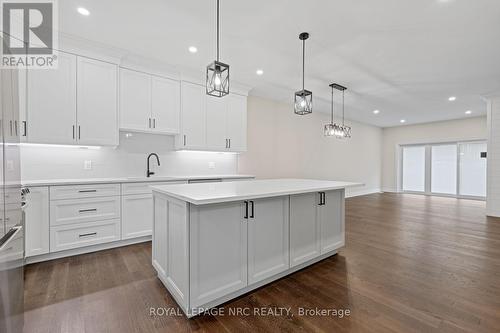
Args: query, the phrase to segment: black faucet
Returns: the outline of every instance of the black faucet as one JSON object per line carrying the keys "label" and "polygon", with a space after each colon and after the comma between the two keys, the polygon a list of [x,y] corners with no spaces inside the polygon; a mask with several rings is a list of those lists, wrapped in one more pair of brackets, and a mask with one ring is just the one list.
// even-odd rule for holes
{"label": "black faucet", "polygon": [[148,179],[151,175],[154,175],[154,172],[150,171],[150,158],[151,156],[155,156],[157,161],[158,166],[160,166],[160,161],[158,155],[155,153],[150,153],[147,158],[147,175]]}

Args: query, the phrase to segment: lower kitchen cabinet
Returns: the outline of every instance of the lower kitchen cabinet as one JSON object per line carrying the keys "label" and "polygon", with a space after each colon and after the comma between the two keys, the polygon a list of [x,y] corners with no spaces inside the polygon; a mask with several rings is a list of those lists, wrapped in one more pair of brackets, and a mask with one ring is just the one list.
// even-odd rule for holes
{"label": "lower kitchen cabinet", "polygon": [[291,268],[326,253],[333,251],[345,245],[344,212],[344,191],[327,191],[329,192],[310,193],[290,196],[290,252]]}
{"label": "lower kitchen cabinet", "polygon": [[293,267],[319,256],[321,252],[320,243],[321,232],[320,220],[318,217],[319,193],[308,193],[290,196],[290,265]]}
{"label": "lower kitchen cabinet", "polygon": [[112,219],[110,220],[64,225],[54,226],[50,228],[50,251],[53,252],[78,248],[85,246],[95,245],[120,240],[120,219]]}
{"label": "lower kitchen cabinet", "polygon": [[329,191],[327,192],[323,192],[323,197],[322,204],[318,206],[318,217],[320,221],[321,233],[321,254],[327,253],[345,245],[344,214],[344,191]]}
{"label": "lower kitchen cabinet", "polygon": [[144,236],[148,236],[152,234],[153,218],[153,198],[152,194],[136,194],[134,195],[128,195],[122,196],[121,202],[122,204],[122,222],[121,239],[127,239]]}
{"label": "lower kitchen cabinet", "polygon": [[48,187],[34,187],[30,189],[30,193],[26,195],[25,222],[25,256],[28,257],[49,253],[50,249],[49,222],[49,192]]}
{"label": "lower kitchen cabinet", "polygon": [[248,284],[255,283],[282,272],[289,268],[289,196],[249,201],[248,228]]}
{"label": "lower kitchen cabinet", "polygon": [[190,278],[190,304],[192,308],[199,307],[218,298],[247,286],[247,223],[244,217],[244,204],[240,202],[232,202],[220,204],[201,206],[190,206]]}

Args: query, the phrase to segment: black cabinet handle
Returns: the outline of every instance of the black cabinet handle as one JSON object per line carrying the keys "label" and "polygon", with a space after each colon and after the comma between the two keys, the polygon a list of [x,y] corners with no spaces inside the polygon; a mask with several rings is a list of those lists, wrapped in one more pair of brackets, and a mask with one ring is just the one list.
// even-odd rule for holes
{"label": "black cabinet handle", "polygon": [[80,238],[85,237],[93,236],[97,235],[97,232],[92,232],[94,233],[80,234],[79,235]]}
{"label": "black cabinet handle", "polygon": [[326,200],[325,196],[325,192],[319,192],[319,204],[320,206],[325,205]]}
{"label": "black cabinet handle", "polygon": [[327,204],[326,203],[326,194],[327,193],[323,192],[323,205]]}
{"label": "black cabinet handle", "polygon": [[25,138],[27,135],[27,121],[22,121],[23,125],[23,130],[24,128],[23,135]]}
{"label": "black cabinet handle", "polygon": [[251,203],[251,213],[250,218],[254,219],[253,218],[255,217],[254,212],[254,201],[250,201]]}
{"label": "black cabinet handle", "polygon": [[83,209],[79,210],[79,213],[91,212],[95,212],[98,210],[95,208],[91,209]]}
{"label": "black cabinet handle", "polygon": [[244,201],[245,205],[245,212],[244,219],[248,219],[248,201]]}
{"label": "black cabinet handle", "polygon": [[86,193],[97,192],[97,190],[95,189],[91,189],[87,190],[80,190],[77,192],[82,193]]}

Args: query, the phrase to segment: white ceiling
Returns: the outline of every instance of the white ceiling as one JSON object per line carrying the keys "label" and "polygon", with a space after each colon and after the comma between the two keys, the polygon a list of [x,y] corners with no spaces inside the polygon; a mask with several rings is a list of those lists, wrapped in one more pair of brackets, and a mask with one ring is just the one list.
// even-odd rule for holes
{"label": "white ceiling", "polygon": [[[255,88],[250,93],[290,103],[291,113],[293,92],[301,88],[301,44],[297,37],[300,32],[307,31],[311,36],[306,45],[306,88],[313,91],[315,111],[329,112],[330,82],[337,82],[349,88],[346,98],[347,118],[383,127],[400,125],[400,119],[406,119],[407,124],[471,117],[464,114],[466,110],[473,110],[472,116],[485,114],[486,107],[480,95],[500,91],[500,0],[302,0],[221,0],[221,60],[231,65],[231,78]],[[64,33],[102,43],[150,58],[154,58],[182,68],[205,70],[205,66],[215,58],[215,0],[60,0],[59,29]],[[91,14],[85,17],[75,10],[80,6],[87,8]],[[198,48],[198,54],[189,54],[188,49],[192,44]],[[254,73],[259,67],[265,71],[262,77]],[[456,102],[448,102],[448,96],[457,96]],[[372,114],[375,109],[381,110],[379,115]]]}

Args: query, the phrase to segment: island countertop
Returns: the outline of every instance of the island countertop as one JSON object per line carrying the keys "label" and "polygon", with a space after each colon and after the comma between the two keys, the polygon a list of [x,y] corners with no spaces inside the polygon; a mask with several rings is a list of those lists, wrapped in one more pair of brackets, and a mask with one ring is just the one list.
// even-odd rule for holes
{"label": "island countertop", "polygon": [[362,183],[305,179],[268,179],[266,180],[258,180],[221,183],[191,184],[168,185],[162,186],[152,186],[153,193],[161,193],[174,198],[196,205],[200,205],[245,200],[306,193],[328,191],[348,188],[349,187],[362,186]]}

